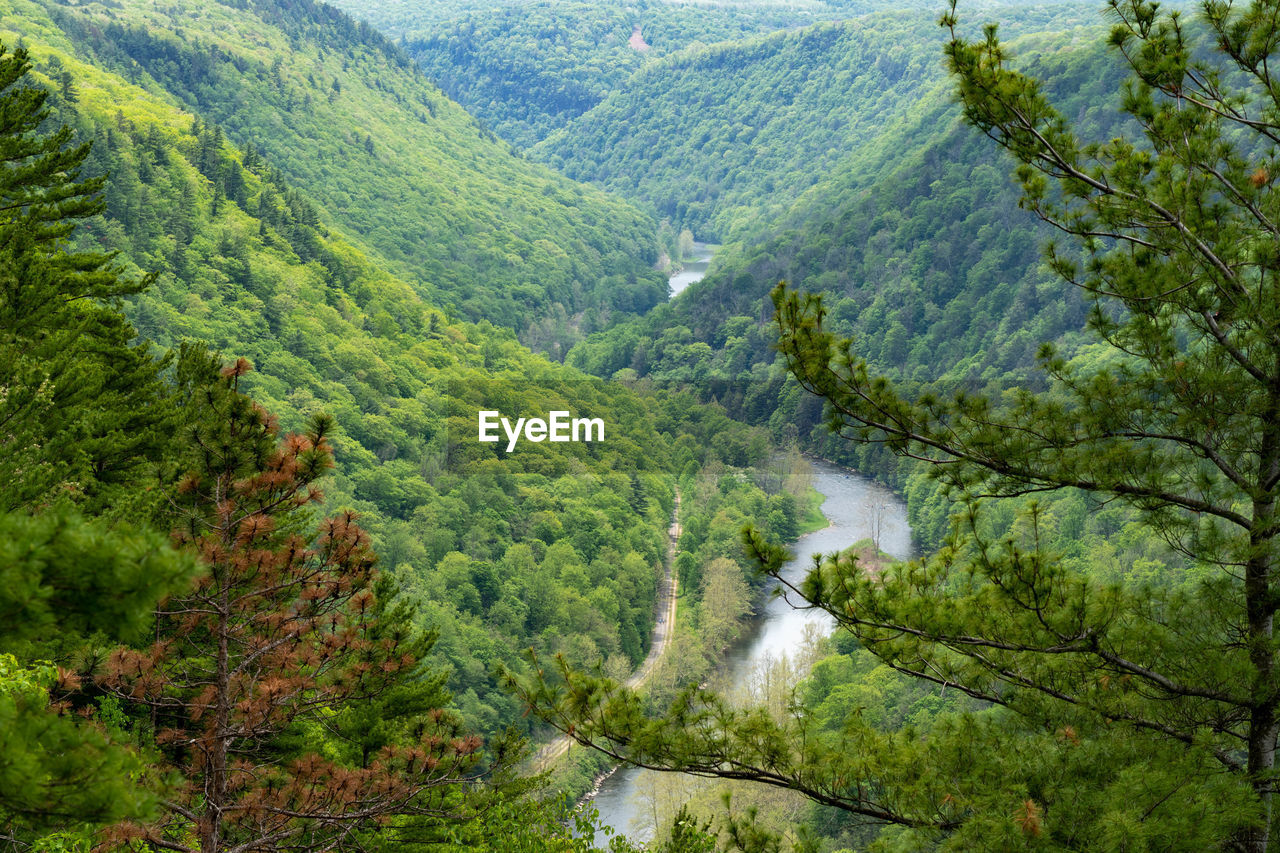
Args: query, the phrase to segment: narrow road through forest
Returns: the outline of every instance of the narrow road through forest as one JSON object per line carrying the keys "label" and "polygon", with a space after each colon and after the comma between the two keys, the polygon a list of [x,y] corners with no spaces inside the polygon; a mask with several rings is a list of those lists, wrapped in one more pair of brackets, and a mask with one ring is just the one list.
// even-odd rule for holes
{"label": "narrow road through forest", "polygon": [[[649,678],[657,662],[667,651],[670,638],[674,636],[677,604],[678,580],[674,572],[674,562],[678,541],[682,531],[679,519],[681,496],[678,488],[675,495],[672,518],[669,528],[664,578],[660,583],[655,606],[657,617],[652,635],[650,653],[625,683],[628,688],[638,688]],[[542,773],[568,751],[574,740],[566,735],[561,735],[541,748],[533,760],[534,772]]]}

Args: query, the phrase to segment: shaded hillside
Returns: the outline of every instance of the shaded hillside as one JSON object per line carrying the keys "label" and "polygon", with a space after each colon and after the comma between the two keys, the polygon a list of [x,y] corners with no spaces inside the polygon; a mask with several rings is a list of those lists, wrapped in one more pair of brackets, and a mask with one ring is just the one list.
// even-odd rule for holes
{"label": "shaded hillside", "polygon": [[[642,17],[641,24],[660,19],[679,21],[693,29],[688,35],[696,38],[698,32],[712,32],[732,21],[776,29],[844,16],[851,16],[902,5],[883,0],[725,0],[721,2],[693,4],[679,0],[641,0],[631,3],[619,0],[591,4],[597,15],[607,14],[606,7],[626,10]],[[394,38],[421,36],[437,32],[463,17],[481,18],[489,11],[504,16],[517,11],[534,20],[545,14],[568,18],[560,10],[582,7],[581,0],[439,0],[427,3],[416,0],[338,0],[333,5],[345,10]],[[928,0],[911,0],[905,5],[925,7]],[[590,26],[588,21],[578,21],[582,25]]]}
{"label": "shaded hillside", "polygon": [[535,149],[535,154],[575,178],[599,184],[649,204],[658,215],[710,242],[723,242],[751,222],[776,216],[785,203],[849,155],[857,146],[912,107],[921,90],[938,82],[937,52],[905,46],[926,36],[936,44],[941,38],[917,16],[878,16],[840,25],[823,25],[742,42],[691,49],[645,68],[604,102]]}
{"label": "shaded hillside", "polygon": [[[1051,234],[1019,207],[1007,163],[980,133],[962,125],[947,91],[935,90],[923,97],[903,120],[882,130],[872,145],[844,161],[835,173],[809,190],[785,212],[726,249],[713,274],[690,290],[688,298],[664,310],[704,340],[721,340],[729,316],[747,316],[758,322],[772,315],[765,295],[780,280],[825,295],[833,328],[859,339],[860,351],[878,368],[926,379],[948,374],[973,378],[1021,371],[1032,363],[1037,344],[1081,327],[1083,301],[1047,298],[1041,248]],[[1081,35],[1096,46],[1096,29],[1024,37],[1014,42],[1029,69],[1050,82],[1050,91],[1088,134],[1101,139],[1114,130],[1109,114],[1120,74],[1117,63],[1100,48],[1075,46]]]}
{"label": "shaded hillside", "polygon": [[630,76],[650,61],[693,46],[727,41],[864,13],[888,4],[827,2],[796,5],[760,2],[708,5],[646,1],[637,3],[546,2],[468,8],[460,5],[454,17],[426,18],[444,13],[435,5],[391,10],[391,4],[337,3],[401,39],[406,51],[421,64],[425,74],[501,136],[520,146],[532,146],[623,87]]}
{"label": "shaded hillside", "polygon": [[[1006,163],[980,134],[959,124],[958,110],[944,91],[934,90],[869,146],[807,192],[783,214],[722,249],[710,276],[646,317],[590,338],[571,351],[568,362],[598,375],[641,375],[723,389],[716,397],[749,421],[772,423],[776,434],[808,436],[814,448],[899,482],[909,469],[872,450],[829,437],[821,426],[821,405],[786,382],[772,346],[775,338],[768,292],[781,280],[824,295],[830,328],[855,339],[855,350],[875,369],[918,382],[946,378],[974,383],[1034,381],[1036,348],[1047,340],[1073,341],[1084,320],[1084,302],[1073,294],[1063,295],[1042,266],[1041,246],[1049,234],[1018,206]],[[1119,71],[1101,49],[1072,47],[1074,35],[1028,36],[1015,43],[1038,73],[1052,81],[1054,92],[1069,92],[1066,108],[1097,136],[1108,132],[1097,116],[1106,114]]]}
{"label": "shaded hillside", "polygon": [[[692,48],[646,66],[600,104],[537,147],[534,153],[572,177],[596,183],[645,203],[678,228],[689,227],[698,238],[713,242],[737,239],[781,217],[802,192],[855,160],[884,151],[882,136],[899,121],[911,119],[941,89],[943,35],[930,11],[875,14],[742,41]],[[1067,25],[1079,14],[1060,10],[1018,12],[1017,29]]]}

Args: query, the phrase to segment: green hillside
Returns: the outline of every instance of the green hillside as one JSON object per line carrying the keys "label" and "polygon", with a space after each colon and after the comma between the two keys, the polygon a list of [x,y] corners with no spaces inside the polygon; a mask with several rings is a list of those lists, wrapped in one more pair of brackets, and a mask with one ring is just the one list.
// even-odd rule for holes
{"label": "green hillside", "polygon": [[[1263,104],[1255,125],[1277,139],[1273,87],[1209,111],[1187,99],[1169,69],[1204,51],[1153,50],[1138,57],[1164,92],[1123,95],[1124,67],[1087,9],[1002,8],[1008,53],[951,42],[1018,110],[971,85],[968,120],[1015,127],[1034,168],[1099,170],[1021,201],[1005,152],[961,118],[933,13],[814,3],[371,3],[369,24],[308,0],[236,0],[207,4],[0,0],[0,616],[0,847],[44,853],[132,850],[575,850],[562,784],[580,793],[609,758],[575,747],[554,785],[515,773],[503,731],[543,738],[553,729],[659,768],[768,784],[750,792],[658,786],[647,805],[660,850],[995,850],[1265,849],[1279,703],[1274,638],[1280,475],[1275,156],[1237,141],[1256,129],[1230,112]],[[852,466],[899,489],[922,560],[894,565],[876,550],[885,507],[851,497],[872,538],[818,560],[798,591],[849,630],[761,669],[756,710],[719,703],[715,673],[799,531],[820,527],[801,449]],[[585,443],[477,441],[477,412],[600,418],[605,436]],[[653,261],[680,227],[721,241],[709,276],[670,302]],[[1046,227],[1026,207],[1098,204],[1063,229],[1121,228],[1140,237],[1120,250],[1113,230],[1084,239],[1085,268],[1045,264]],[[679,584],[675,626],[640,694],[621,686],[650,651],[666,561]],[[1274,46],[1276,26],[1255,15],[1218,40]],[[1000,63],[1010,55],[1061,109],[1061,122]],[[1067,160],[1019,128],[1034,113]],[[1067,279],[1081,270],[1101,296],[1093,311]],[[546,139],[526,158],[483,125],[519,140]],[[429,80],[433,77],[482,115],[476,122]],[[1134,34],[1128,43],[1183,37],[1173,28]],[[643,56],[625,43],[638,22],[651,47]]]}
{"label": "green hillside", "polygon": [[[891,125],[876,128],[874,142],[846,158],[782,212],[743,229],[742,238],[723,247],[709,275],[672,303],[642,319],[583,342],[570,355],[570,362],[603,376],[629,367],[645,375],[663,376],[668,370],[743,382],[774,360],[768,291],[780,280],[826,295],[830,320],[841,333],[855,335],[864,354],[879,368],[922,379],[950,375],[978,379],[1026,374],[1037,344],[1080,328],[1083,308],[1037,296],[1044,281],[1039,244],[1045,235],[1018,210],[1016,194],[998,159],[976,132],[960,125],[958,111],[945,92],[933,84],[919,94]],[[1069,91],[1085,125],[1102,135],[1097,116],[1103,112],[1114,76],[1097,70],[1102,54],[1068,47],[1073,35],[1026,36],[1014,43],[1059,91]],[[707,345],[705,351],[690,351],[693,342]]]}
{"label": "green hillside", "polygon": [[[1241,762],[1245,739],[1274,740],[1215,692],[1223,725],[1178,728],[1186,678],[1218,686],[1241,666],[1244,684],[1271,677],[1273,626],[1248,623],[1245,574],[1232,549],[1275,557],[1272,503],[1220,525],[1202,517],[1243,507],[1277,487],[1266,443],[1274,422],[1234,396],[1272,392],[1238,369],[1262,351],[1273,376],[1271,255],[1251,248],[1274,244],[1274,89],[1241,40],[1275,37],[1274,19],[1209,4],[1197,24],[1150,26],[1155,6],[1119,4],[1130,17],[1116,26],[1124,37],[1054,22],[1039,33],[1014,11],[999,14],[1023,35],[1004,44],[978,38],[956,62],[969,117],[1010,152],[961,121],[953,90],[930,92],[786,208],[737,230],[707,278],[650,316],[580,343],[568,362],[601,374],[698,383],[737,414],[810,439],[809,448],[892,482],[903,492],[924,558],[888,570],[863,557],[818,560],[799,590],[847,629],[815,672],[808,702],[786,714],[727,710],[720,697],[701,692],[658,723],[623,702],[590,705],[568,721],[649,766],[778,784],[815,800],[806,822],[823,849],[924,850],[1070,850],[1274,848],[1275,819],[1228,803],[1273,796]],[[790,369],[835,405],[798,393],[778,359],[771,290],[782,280],[822,297],[821,304],[775,290]],[[778,842],[796,837],[785,799],[734,793],[741,814],[763,801]],[[600,685],[585,675],[528,695],[538,707],[584,699]],[[1051,269],[1042,247],[1056,233],[1034,215],[1053,219],[1064,233]],[[1246,665],[1240,638],[1251,629],[1267,651]],[[784,554],[760,543],[761,563],[776,572]],[[1226,748],[1197,752],[1211,729]],[[1107,674],[1120,647],[1126,674]],[[990,704],[964,712],[965,694]],[[1009,152],[1020,161],[1021,203]],[[1248,281],[1237,297],[1221,281]],[[1238,470],[1218,454],[1241,453]],[[649,161],[632,156],[633,177]]]}
{"label": "green hillside", "polygon": [[[522,667],[518,650],[531,646],[585,664],[602,658],[618,671],[636,665],[648,650],[657,577],[677,477],[712,459],[743,466],[765,459],[765,438],[685,399],[641,395],[531,354],[501,325],[453,321],[358,243],[347,239],[269,160],[266,143],[247,152],[158,90],[153,80],[145,89],[91,62],[39,7],[8,5],[4,20],[21,24],[21,33],[0,32],[0,42],[25,42],[52,94],[55,117],[94,143],[85,168],[107,177],[104,212],[79,237],[83,247],[115,250],[134,274],[155,273],[155,283],[128,303],[128,313],[140,335],[167,348],[200,340],[228,357],[246,357],[255,368],[240,384],[287,429],[301,429],[317,411],[334,416],[337,470],[325,487],[329,507],[353,507],[373,537],[382,561],[416,602],[416,621],[441,631],[436,657],[450,665],[450,686],[468,723],[490,732],[519,720],[517,703],[496,686],[493,664]],[[530,417],[557,408],[607,421],[606,442],[526,445],[509,454],[476,443],[476,411],[483,407]],[[763,515],[778,506],[755,488]]]}
{"label": "green hillside", "polygon": [[[811,188],[786,210],[722,248],[708,277],[644,318],[587,338],[570,353],[567,362],[597,375],[645,376],[656,382],[696,383],[744,420],[769,425],[776,438],[800,437],[815,452],[886,480],[908,495],[914,532],[925,547],[937,546],[949,529],[949,504],[912,461],[892,456],[880,446],[854,444],[827,432],[821,403],[790,382],[775,350],[776,332],[768,293],[780,280],[823,296],[829,329],[854,339],[856,351],[875,370],[914,383],[938,381],[972,388],[1038,386],[1037,349],[1050,340],[1070,354],[1080,345],[1087,307],[1081,298],[1054,296],[1056,285],[1044,266],[1041,245],[1050,235],[1021,209],[1005,164],[982,135],[960,123],[958,109],[943,90],[925,94],[901,120],[882,130],[876,141]],[[1114,120],[1107,116],[1120,71],[1100,48],[1080,48],[1075,42],[1097,43],[1084,31],[1023,36],[1012,44],[1095,139],[1115,131]]]}
{"label": "green hillside", "polygon": [[15,2],[6,18],[21,36],[35,18],[50,20],[82,58],[215,123],[238,148],[256,151],[317,206],[323,224],[340,229],[378,256],[421,293],[470,320],[482,319],[522,330],[544,323],[537,345],[552,348],[572,339],[576,327],[597,328],[615,312],[642,312],[666,295],[660,276],[649,268],[656,257],[653,222],[629,206],[521,160],[428,82],[402,54],[371,29],[311,0],[165,7],[142,2],[76,6]]}
{"label": "green hillside", "polygon": [[770,220],[803,190],[912,108],[925,89],[938,84],[936,28],[916,15],[877,16],[689,50],[647,66],[597,107],[546,140],[533,153],[570,175],[643,201],[678,228],[689,227],[700,240],[723,243],[751,224]]}
{"label": "green hillside", "polygon": [[[597,183],[646,205],[679,228],[689,227],[698,239],[716,243],[740,238],[779,218],[804,190],[849,165],[850,161],[887,152],[883,135],[901,121],[912,119],[941,93],[943,73],[940,58],[942,39],[931,12],[880,13],[739,41],[691,48],[645,66],[597,106],[536,147],[533,153],[573,177]],[[1080,10],[1051,9],[1019,12],[1014,30],[1069,27],[1080,18]]]}
{"label": "green hillside", "polygon": [[[640,0],[631,4],[606,0],[591,6],[599,14],[610,14],[615,8],[639,16],[642,23],[651,20],[677,21],[695,37],[698,32],[713,32],[725,26],[752,26],[781,28],[884,9],[892,5],[884,0],[727,0],[713,4],[691,4],[675,0]],[[493,2],[478,0],[440,0],[428,3],[417,0],[341,0],[333,4],[395,38],[429,35],[464,17],[472,17],[478,21],[489,11],[508,19],[512,12],[519,11],[536,21],[547,15],[569,20],[562,10],[579,8],[579,0],[497,0]],[[665,42],[663,50],[688,43]],[[579,20],[577,26],[590,27],[590,22]],[[907,5],[924,5],[918,0]]]}

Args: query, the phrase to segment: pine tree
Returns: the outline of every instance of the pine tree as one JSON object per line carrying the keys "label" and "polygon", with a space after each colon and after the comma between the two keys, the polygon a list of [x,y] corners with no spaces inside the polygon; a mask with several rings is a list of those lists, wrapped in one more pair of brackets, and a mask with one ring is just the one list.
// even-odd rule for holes
{"label": "pine tree", "polygon": [[124,279],[109,253],[69,251],[68,240],[78,222],[101,211],[103,178],[79,179],[78,172],[89,152],[89,143],[73,145],[69,127],[43,134],[47,92],[29,82],[30,62],[24,52],[9,53],[0,45],[0,426],[0,511],[34,507],[65,495],[96,511],[132,489],[146,474],[147,465],[162,456],[173,410],[163,405],[166,394],[160,375],[161,364],[146,345],[134,343],[135,334],[118,309],[122,297],[139,291],[150,281]]}
{"label": "pine tree", "polygon": [[65,509],[40,514],[0,513],[0,698],[0,849],[24,849],[47,831],[71,829],[91,831],[96,824],[143,816],[154,806],[154,797],[135,783],[146,765],[123,734],[82,718],[94,711],[70,666],[90,637],[100,644],[145,640],[151,609],[159,598],[189,581],[195,565],[173,551],[163,536],[120,523],[108,524]]}
{"label": "pine tree", "polygon": [[[69,128],[44,133],[46,92],[31,83],[26,52],[0,48],[0,650],[0,847],[24,849],[52,828],[91,831],[93,824],[146,814],[152,798],[134,782],[144,762],[123,737],[90,720],[94,707],[71,667],[92,662],[99,647],[141,639],[156,601],[189,580],[194,562],[175,553],[164,538],[122,518],[151,511],[155,503],[141,487],[162,455],[174,409],[149,349],[133,344],[134,333],[117,309],[118,300],[146,283],[121,278],[107,254],[69,251],[68,243],[77,222],[99,211],[102,179],[78,180],[89,145],[73,145]],[[91,517],[109,511],[115,521]]]}
{"label": "pine tree", "polygon": [[[942,18],[952,35],[946,51],[967,120],[1014,155],[1025,207],[1072,239],[1079,253],[1052,243],[1046,256],[1067,291],[1077,287],[1092,304],[1088,328],[1108,353],[1074,361],[1043,347],[1044,391],[1019,388],[995,395],[938,386],[899,386],[869,370],[856,342],[828,332],[821,299],[779,286],[774,295],[781,350],[794,377],[828,402],[832,430],[922,460],[968,506],[954,539],[932,559],[872,575],[851,556],[830,556],[796,590],[893,669],[991,703],[995,711],[940,720],[927,734],[877,732],[853,710],[842,733],[816,732],[802,710],[783,721],[691,689],[663,720],[648,720],[635,698],[604,680],[566,671],[559,687],[545,679],[519,688],[532,706],[580,739],[647,766],[759,781],[804,792],[819,802],[903,828],[909,843],[964,849],[1272,849],[1280,689],[1274,620],[1280,596],[1280,195],[1277,191],[1280,89],[1268,62],[1280,36],[1275,3],[1204,3],[1199,27],[1144,0],[1112,0],[1112,44],[1133,71],[1122,105],[1141,137],[1091,144],[1053,108],[1038,82],[1010,68],[994,26],[976,43],[958,36],[954,8]],[[1024,496],[1063,488],[1126,505],[1195,567],[1186,580],[1139,589],[1107,584],[1068,568],[1043,543],[1041,514],[1034,504],[1008,539],[992,543],[979,536],[980,498]],[[753,530],[746,542],[775,577],[785,556]]]}
{"label": "pine tree", "polygon": [[[279,439],[273,418],[237,390],[249,364],[241,360],[214,379],[208,357],[190,348],[178,366],[179,385],[188,402],[186,472],[175,494],[175,537],[208,568],[191,591],[168,598],[157,611],[156,641],[147,648],[115,651],[101,684],[149,716],[168,766],[185,779],[157,822],[121,822],[109,835],[117,848],[216,851],[259,849],[326,850],[353,844],[356,837],[390,829],[392,818],[451,824],[471,817],[464,789],[487,773],[479,738],[465,733],[441,704],[441,681],[412,685],[424,647],[374,596],[374,554],[349,511],[327,519],[309,534],[307,507],[321,499],[316,481],[331,467],[328,418],[316,417],[307,432]],[[387,711],[384,725],[375,725],[366,711]],[[493,757],[500,764],[511,757],[499,750]]]}

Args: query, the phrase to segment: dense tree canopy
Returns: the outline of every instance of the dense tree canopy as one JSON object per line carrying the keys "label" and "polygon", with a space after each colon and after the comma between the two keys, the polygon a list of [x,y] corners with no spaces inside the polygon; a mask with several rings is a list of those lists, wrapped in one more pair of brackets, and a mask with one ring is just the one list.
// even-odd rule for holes
{"label": "dense tree canopy", "polygon": [[[158,748],[185,782],[166,796],[160,820],[117,824],[108,834],[123,849],[225,851],[255,848],[325,851],[363,834],[375,835],[398,816],[461,824],[475,816],[463,793],[485,776],[481,738],[466,732],[443,707],[442,680],[420,670],[423,647],[408,625],[393,626],[383,617],[396,612],[378,603],[374,590],[375,554],[349,511],[324,520],[316,532],[306,532],[304,508],[322,498],[317,482],[333,464],[327,437],[333,420],[317,415],[306,432],[279,438],[274,418],[238,391],[238,381],[250,368],[243,359],[221,372],[199,350],[188,350],[179,372],[182,390],[192,398],[183,430],[190,444],[175,456],[184,472],[172,503],[176,540],[198,555],[205,570],[191,589],[168,597],[156,611],[155,642],[145,649],[119,648],[100,677],[105,688],[147,716]],[[341,720],[371,706],[385,714],[378,744]],[[388,697],[407,691],[418,694],[407,713],[389,714]],[[499,765],[511,760],[511,753],[500,746],[491,755]]]}
{"label": "dense tree canopy", "polygon": [[[19,32],[35,71],[10,63],[8,190],[20,215],[0,219],[0,387],[0,801],[5,845],[82,846],[101,821],[132,846],[324,845],[564,849],[567,813],[479,770],[508,756],[502,739],[482,748],[468,730],[546,732],[499,683],[504,671],[554,723],[629,760],[801,790],[833,848],[1265,848],[1275,707],[1269,655],[1272,332],[1272,110],[1263,14],[1207,7],[1207,24],[1184,25],[1139,4],[1120,4],[1119,53],[1069,42],[1080,31],[950,43],[964,104],[936,85],[932,18],[890,14],[710,47],[684,44],[863,7],[859,4],[614,4],[600,21],[572,21],[573,3],[436,4],[448,28],[413,39],[509,125],[537,135],[604,98],[560,138],[566,169],[659,199],[673,226],[524,162],[420,78],[401,49],[337,11],[306,0],[159,7],[0,0],[4,32]],[[800,458],[771,459],[765,432],[729,418],[750,420],[901,486],[929,561],[887,569],[871,556],[831,555],[798,589],[845,627],[806,683],[767,710],[742,711],[701,689],[759,590],[740,540],[744,525],[787,539],[816,521],[788,486]],[[538,415],[551,406],[606,418],[609,442],[493,449],[473,441],[477,408]],[[742,242],[724,248],[709,279],[638,322],[612,324],[662,297],[652,244],[675,256],[681,222],[717,222]],[[641,697],[615,687],[647,653],[676,492],[684,531],[670,552],[681,590],[679,630]],[[1084,241],[1037,260],[1038,227],[1000,177],[997,149],[960,112],[1023,159],[1023,205]],[[1069,27],[1072,14],[1022,8],[1001,34]],[[569,686],[528,684],[524,648],[561,661]],[[777,839],[734,812],[720,841],[777,850]],[[255,364],[217,380],[191,338]],[[706,848],[705,817],[682,811],[672,840]],[[323,511],[284,505],[308,501],[332,448]],[[134,338],[188,352],[172,372]],[[631,15],[642,16],[651,51],[625,46]],[[560,366],[519,343],[556,353],[597,328]],[[1115,115],[1116,66],[1137,73]],[[750,548],[772,571],[781,553],[755,535]],[[975,501],[948,537],[950,499]],[[1093,300],[1064,299],[1063,279],[1078,283]],[[598,768],[586,761],[572,770],[584,789]]]}
{"label": "dense tree canopy", "polygon": [[0,53],[0,251],[0,388],[0,422],[6,427],[0,441],[4,459],[0,467],[8,486],[0,512],[53,501],[56,491],[88,499],[97,506],[109,505],[113,486],[136,484],[141,464],[157,457],[166,433],[163,405],[152,405],[160,396],[159,367],[149,345],[135,343],[133,330],[114,309],[121,297],[139,291],[146,283],[123,276],[107,252],[69,252],[68,237],[76,223],[101,211],[103,177],[81,179],[81,170],[89,151],[87,144],[72,144],[72,129],[64,126],[52,133],[41,133],[41,125],[49,116],[46,91],[26,79],[31,66],[26,51]]}
{"label": "dense tree canopy", "polygon": [[[97,155],[51,119],[69,117],[94,136],[100,115],[74,107],[120,81],[98,74],[52,92],[41,86],[25,51],[0,52],[4,205],[0,301],[9,389],[34,388],[4,412],[7,472],[0,494],[0,844],[7,850],[88,849],[103,823],[112,847],[204,850],[383,844],[508,848],[515,837],[528,849],[564,848],[559,806],[542,807],[506,772],[520,739],[482,739],[448,705],[451,672],[425,661],[434,637],[421,622],[452,607],[441,594],[432,613],[415,612],[388,573],[375,578],[371,542],[346,509],[314,530],[306,505],[321,500],[318,478],[330,475],[330,446],[360,447],[315,409],[291,413],[308,428],[278,444],[275,419],[237,388],[249,369],[241,359],[221,378],[203,347],[187,344],[169,373],[120,313],[122,295],[147,304],[145,285],[215,277],[224,286],[252,281],[248,263],[265,259],[270,270],[301,270],[295,251],[321,251],[328,245],[282,179],[245,170],[220,150],[216,128],[181,120],[190,149],[167,146],[154,114],[172,120],[177,111],[142,99],[140,127],[116,115]],[[488,484],[468,480],[470,460],[460,441],[441,443],[449,483],[471,498],[445,501],[455,519],[492,512],[493,532],[473,543],[489,550],[511,535],[505,524],[532,516],[523,547],[511,555],[532,585],[541,558],[565,571],[562,585],[539,584],[542,625],[575,616],[559,596],[604,609],[573,640],[585,660],[622,633],[628,654],[643,656],[655,566],[645,527],[665,528],[663,469],[600,481],[580,475],[641,451],[623,434],[606,456],[581,449],[529,456],[529,470],[561,494],[537,491],[517,520],[512,473],[492,470]],[[503,390],[484,365],[531,356],[490,325],[485,351],[396,283],[391,302],[403,320],[439,334],[435,363]],[[561,392],[632,412],[650,436],[652,415],[678,423],[688,410],[584,378],[537,360]],[[239,247],[202,245],[209,218],[244,225],[243,190],[272,193],[277,186],[292,211]],[[476,611],[466,629],[483,633],[486,613],[523,590],[503,588],[491,563],[452,553],[467,580],[455,592]],[[129,279],[97,245],[99,240],[160,263],[161,276]],[[181,204],[163,225],[127,196],[170,199]],[[485,672],[457,674],[473,687],[464,715],[474,722]],[[232,200],[198,180],[204,168],[240,187]],[[525,631],[525,611],[506,613],[498,630]],[[598,573],[620,559],[606,584],[590,578],[584,556]],[[56,82],[64,65],[55,54],[42,66]],[[230,290],[228,306],[251,302],[250,290]],[[103,163],[126,172],[122,196]],[[80,181],[80,165],[89,163],[101,176]],[[386,286],[390,275],[360,266]],[[385,476],[381,488],[404,487]]]}
{"label": "dense tree canopy", "polygon": [[883,14],[841,23],[777,32],[745,40],[695,46],[646,65],[593,109],[547,137],[532,152],[576,179],[591,181],[643,202],[678,227],[689,227],[697,238],[716,243],[741,237],[744,229],[774,218],[804,190],[851,156],[882,128],[895,122],[940,82],[935,31],[928,17],[919,13]]}
{"label": "dense tree canopy", "polygon": [[[1266,59],[1278,34],[1267,3],[1240,9],[1207,3],[1195,28],[1152,4],[1115,2],[1111,43],[1132,69],[1122,106],[1141,133],[1102,145],[1081,138],[1032,79],[1011,69],[993,26],[978,42],[953,34],[946,51],[968,120],[1015,156],[1025,206],[1075,239],[1077,252],[1051,243],[1048,262],[1063,284],[1080,288],[1090,304],[1089,330],[1103,345],[1070,361],[1043,348],[1044,391],[1024,387],[990,395],[943,385],[892,383],[869,369],[858,344],[830,333],[821,300],[780,287],[775,293],[780,346],[795,377],[829,402],[830,426],[849,439],[875,442],[932,464],[935,475],[972,504],[956,536],[933,559],[874,573],[849,556],[833,555],[816,566],[797,591],[830,614],[891,668],[990,702],[990,710],[938,722],[922,740],[909,729],[886,735],[865,724],[852,707],[835,743],[813,736],[803,714],[783,720],[729,710],[715,697],[694,689],[666,721],[649,721],[610,684],[568,673],[567,691],[536,687],[530,701],[589,740],[640,763],[789,786],[827,804],[907,828],[908,836],[967,849],[1046,845],[1069,849],[1117,849],[1138,839],[1163,848],[1270,850],[1279,681],[1276,676],[1276,491],[1280,486],[1280,340],[1276,336],[1276,196],[1271,177],[1280,106]],[[1144,525],[1185,556],[1191,571],[1124,585],[1077,571],[1044,543],[1045,512],[1033,505],[1000,542],[981,535],[981,498],[1067,489],[1132,506]],[[767,570],[777,572],[783,553],[753,533],[748,539]]]}
{"label": "dense tree canopy", "polygon": [[[441,632],[430,658],[449,667],[449,687],[468,724],[487,732],[534,725],[496,682],[495,663],[520,664],[519,650],[532,645],[547,653],[566,652],[584,664],[600,656],[627,667],[645,658],[654,617],[652,605],[676,476],[713,458],[744,466],[765,458],[764,436],[677,395],[648,395],[595,379],[530,354],[509,330],[485,321],[473,326],[449,319],[369,251],[318,221],[318,208],[270,160],[264,145],[237,149],[215,125],[89,61],[49,16],[30,11],[20,19],[46,81],[67,68],[76,72],[77,100],[62,99],[56,86],[46,100],[57,117],[94,141],[85,172],[104,176],[105,212],[77,237],[80,247],[118,249],[118,262],[154,273],[152,287],[130,298],[126,308],[143,337],[172,348],[192,338],[255,364],[242,388],[295,432],[318,410],[333,416],[336,466],[325,491],[331,506],[356,509],[387,569],[415,601],[414,620]],[[511,415],[544,413],[549,406],[605,417],[611,440],[592,444],[541,444],[503,455],[474,443],[476,410],[492,403]]]}
{"label": "dense tree canopy", "polygon": [[[632,206],[524,160],[430,84],[399,49],[334,8],[313,2],[271,2],[210,5],[199,10],[128,3],[112,9],[51,3],[46,11],[64,49],[154,94],[161,91],[217,129],[202,141],[197,164],[221,199],[241,202],[249,189],[219,153],[225,141],[256,153],[309,204],[286,195],[256,200],[255,210],[272,225],[295,218],[307,227],[337,228],[419,292],[462,317],[524,330],[534,318],[563,316],[562,329],[532,342],[540,351],[571,344],[577,324],[604,324],[612,312],[641,312],[662,299],[666,292],[661,276],[653,270],[655,222]],[[316,258],[315,247],[305,242],[294,247],[305,262]],[[18,25],[32,35],[43,34],[31,19]],[[14,16],[35,19],[39,13],[25,11]],[[111,111],[128,104],[111,101]]]}
{"label": "dense tree canopy", "polygon": [[[393,10],[380,3],[338,3],[356,16],[366,18],[395,36],[422,68],[425,75],[504,138],[521,147],[530,148],[606,100],[612,92],[631,85],[630,78],[654,59],[685,50],[863,13],[888,4],[877,2],[789,4],[749,3],[697,6],[654,0],[586,3],[577,1],[498,4],[433,4],[429,7]],[[677,117],[650,101],[648,110],[628,114],[631,121],[669,121]],[[669,104],[681,92],[667,91]],[[585,145],[578,152],[594,155]],[[617,120],[617,114],[596,116]]]}

